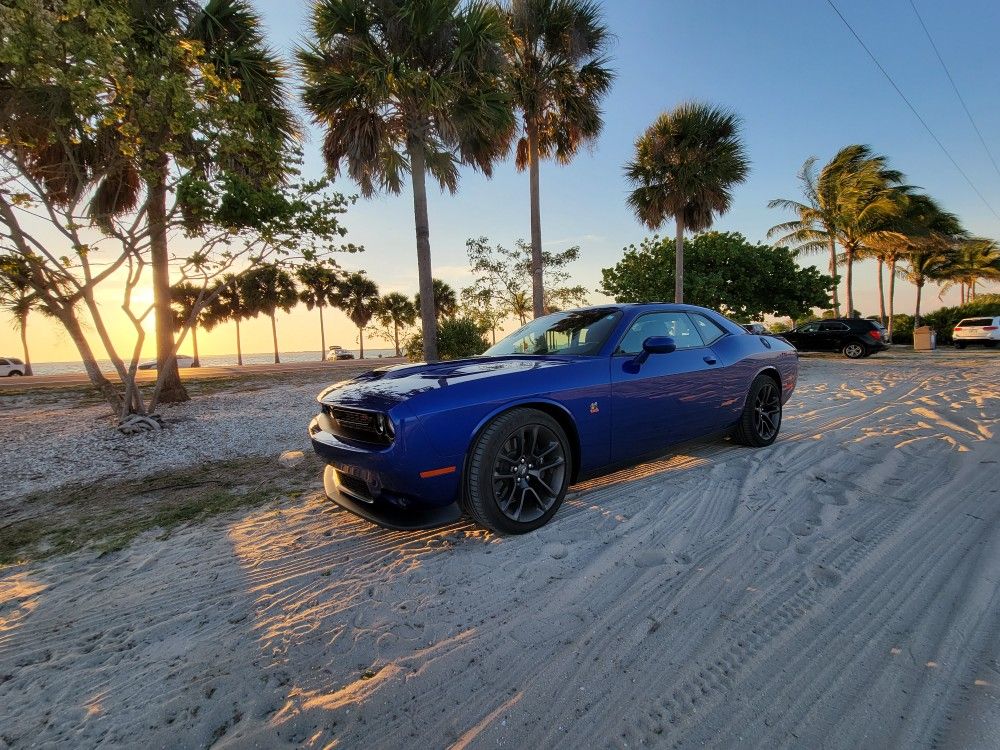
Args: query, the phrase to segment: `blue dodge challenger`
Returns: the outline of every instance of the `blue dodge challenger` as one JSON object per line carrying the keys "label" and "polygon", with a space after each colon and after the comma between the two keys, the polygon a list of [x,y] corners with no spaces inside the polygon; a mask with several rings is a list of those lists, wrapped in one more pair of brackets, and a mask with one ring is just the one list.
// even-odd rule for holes
{"label": "blue dodge challenger", "polygon": [[503,533],[524,533],[544,525],[556,512],[572,482],[662,453],[668,445],[705,435],[728,433],[739,443],[757,447],[773,444],[781,424],[782,408],[796,385],[798,369],[796,350],[781,338],[754,335],[711,309],[675,304],[617,304],[559,312],[535,319],[474,359],[381,368],[323,390],[318,397],[322,412],[308,426],[313,448],[326,463],[324,482],[327,495],[340,506],[379,525],[397,529],[427,528],[454,521],[464,513],[486,528]]}

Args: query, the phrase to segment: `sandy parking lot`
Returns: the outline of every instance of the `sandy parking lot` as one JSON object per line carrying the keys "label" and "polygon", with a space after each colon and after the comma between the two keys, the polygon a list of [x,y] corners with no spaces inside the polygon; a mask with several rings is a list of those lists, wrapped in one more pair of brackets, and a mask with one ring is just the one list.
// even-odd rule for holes
{"label": "sandy parking lot", "polygon": [[0,746],[133,747],[637,747],[1000,747],[1000,356],[969,351],[927,357],[909,354],[852,362],[837,358],[803,358],[800,384],[786,411],[782,435],[773,447],[755,452],[720,441],[690,445],[658,462],[578,486],[550,525],[527,537],[494,538],[465,523],[420,534],[381,531],[335,508],[314,491],[176,531],[166,539],[151,531],[112,556],[83,551],[0,570]]}

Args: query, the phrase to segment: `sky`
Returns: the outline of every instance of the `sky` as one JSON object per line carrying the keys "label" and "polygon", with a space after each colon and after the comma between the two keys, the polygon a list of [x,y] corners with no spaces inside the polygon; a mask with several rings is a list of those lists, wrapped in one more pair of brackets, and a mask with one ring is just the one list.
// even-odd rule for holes
{"label": "sky", "polygon": [[[686,100],[704,101],[734,109],[744,120],[743,135],[753,167],[747,182],[736,188],[732,209],[716,221],[714,229],[741,232],[753,241],[765,241],[768,228],[791,217],[766,207],[774,197],[800,198],[797,172],[810,155],[824,162],[846,144],[863,143],[888,156],[893,166],[959,216],[973,234],[1000,238],[1000,220],[974,191],[865,53],[826,0],[616,0],[603,3],[605,20],[615,38],[610,53],[617,79],[605,103],[605,124],[601,137],[567,166],[541,164],[542,238],[547,249],[582,248],[574,280],[595,291],[590,301],[599,302],[600,269],[616,263],[625,247],[650,233],[628,211],[622,167],[632,154],[635,140],[660,113]],[[1000,177],[962,108],[908,0],[835,0],[836,4],[993,209],[1000,213]],[[508,162],[497,165],[493,179],[465,169],[457,196],[429,191],[430,234],[434,274],[459,289],[470,283],[465,248],[467,238],[484,236],[505,246],[529,235],[528,177]],[[993,0],[914,0],[993,155],[1000,161],[1000,69],[995,56],[995,41],[1000,35],[1000,6]],[[360,199],[343,218],[350,241],[365,246],[364,254],[340,257],[342,267],[366,270],[384,291],[416,292],[416,263],[411,194]],[[308,3],[283,0],[256,0],[274,48],[288,57],[307,35]],[[318,318],[302,307],[278,320],[282,351],[319,350]],[[75,360],[73,344],[56,326],[35,316],[29,330],[34,361]],[[856,306],[865,314],[878,313],[873,264],[863,264],[855,273]],[[357,332],[341,312],[327,314],[327,342],[356,349]],[[232,324],[198,336],[202,354],[222,354],[234,351]],[[266,318],[243,325],[244,351],[269,351],[271,329]],[[304,145],[307,173],[318,176],[324,169],[319,152],[321,133],[309,124]],[[21,344],[11,327],[0,327],[0,354],[18,355]],[[923,310],[958,302],[956,290],[939,299],[936,286],[924,293]],[[897,312],[911,312],[916,291],[907,283],[897,284]],[[348,195],[359,192],[348,178],[339,178],[334,187]],[[825,267],[824,257],[810,256],[800,262]],[[658,231],[673,236],[670,221]],[[143,354],[153,354],[151,340]]]}

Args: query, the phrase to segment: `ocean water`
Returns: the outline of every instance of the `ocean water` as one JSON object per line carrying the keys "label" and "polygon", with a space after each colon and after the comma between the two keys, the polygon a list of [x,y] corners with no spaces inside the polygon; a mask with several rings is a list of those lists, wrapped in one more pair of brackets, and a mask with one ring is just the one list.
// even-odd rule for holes
{"label": "ocean water", "polygon": [[[85,372],[82,363],[78,361],[69,361],[65,362],[40,362],[31,364],[35,375],[80,374]],[[280,352],[281,363],[320,361],[320,350],[313,351]],[[224,355],[201,355],[200,359],[202,367],[221,366],[237,366],[237,355],[233,353]],[[273,351],[262,353],[243,353],[243,364],[273,364]],[[395,349],[370,349],[366,347],[365,354],[365,362],[385,357],[394,357]],[[114,368],[109,360],[98,360],[102,370],[111,372]],[[349,350],[357,358],[359,354],[357,349]],[[191,356],[189,352],[183,351],[179,354]],[[150,361],[143,358],[142,362]]]}

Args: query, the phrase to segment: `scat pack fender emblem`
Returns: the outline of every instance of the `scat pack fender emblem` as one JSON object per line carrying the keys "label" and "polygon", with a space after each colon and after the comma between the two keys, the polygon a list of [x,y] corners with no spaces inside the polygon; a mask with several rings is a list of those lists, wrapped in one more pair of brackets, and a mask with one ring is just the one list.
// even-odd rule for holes
{"label": "scat pack fender emblem", "polygon": [[598,402],[592,402],[590,405],[589,409],[591,414],[595,414],[599,413],[600,409],[599,410]]}

